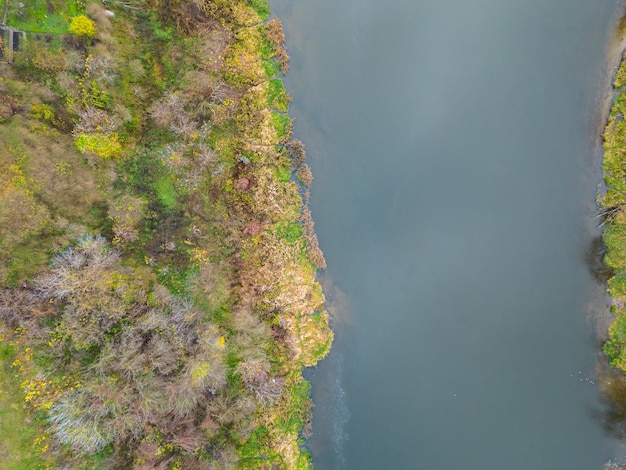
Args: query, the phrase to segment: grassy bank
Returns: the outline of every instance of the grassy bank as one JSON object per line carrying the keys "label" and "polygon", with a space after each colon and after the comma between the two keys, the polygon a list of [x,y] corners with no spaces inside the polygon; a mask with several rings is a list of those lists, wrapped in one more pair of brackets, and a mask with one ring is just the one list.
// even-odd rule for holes
{"label": "grassy bank", "polygon": [[1,428],[24,429],[18,434],[3,434],[2,442],[15,458],[8,468],[54,468],[68,463],[77,468],[310,468],[310,459],[301,444],[310,413],[309,389],[301,371],[326,355],[333,339],[316,270],[326,265],[316,239],[305,195],[312,178],[302,143],[292,140],[287,95],[280,78],[288,63],[281,23],[270,19],[266,1],[226,0],[201,2],[109,1],[105,11],[100,2],[32,1],[26,6],[9,3],[8,25],[32,31],[11,64],[0,63],[0,316],[5,356],[1,387],[16,392],[0,396]]}
{"label": "grassy bank", "polygon": [[608,290],[613,300],[612,311],[616,316],[609,330],[609,339],[603,347],[604,352],[608,355],[611,365],[626,372],[626,209],[626,124],[623,119],[626,114],[626,62],[622,59],[614,79],[613,85],[615,92],[615,97],[603,135],[604,143],[603,169],[606,187],[606,193],[598,200],[606,223],[602,238],[606,248],[605,263],[612,271],[608,283]]}

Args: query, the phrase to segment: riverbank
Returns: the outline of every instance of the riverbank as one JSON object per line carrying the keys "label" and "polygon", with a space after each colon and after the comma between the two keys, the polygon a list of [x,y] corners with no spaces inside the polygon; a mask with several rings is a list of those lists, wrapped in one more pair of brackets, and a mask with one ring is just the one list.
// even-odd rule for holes
{"label": "riverbank", "polygon": [[12,409],[26,406],[33,440],[30,445],[3,434],[4,448],[19,448],[45,465],[58,466],[69,463],[78,468],[196,468],[307,468],[311,465],[300,436],[310,416],[309,384],[302,378],[302,367],[311,366],[327,354],[333,339],[316,270],[324,265],[306,200],[311,177],[302,143],[292,140],[287,94],[280,78],[288,62],[281,22],[270,18],[266,1],[231,1],[192,4],[156,2],[147,7],[131,2],[109,2],[106,10],[97,3],[29,4],[10,12],[25,31],[45,12],[62,22],[55,30],[27,37],[26,45],[14,55],[12,65],[1,63],[0,104],[0,305],[2,356],[22,389],[12,403],[0,402],[3,413],[21,419]]}
{"label": "riverbank", "polygon": [[606,250],[604,262],[611,271],[607,283],[612,300],[611,312],[615,314],[615,319],[609,329],[609,337],[602,349],[607,355],[613,367],[626,371],[626,215],[626,125],[624,118],[626,111],[626,55],[623,54],[613,80],[615,95],[609,114],[608,121],[603,134],[604,146],[603,169],[606,192],[598,199],[605,225],[603,240]]}

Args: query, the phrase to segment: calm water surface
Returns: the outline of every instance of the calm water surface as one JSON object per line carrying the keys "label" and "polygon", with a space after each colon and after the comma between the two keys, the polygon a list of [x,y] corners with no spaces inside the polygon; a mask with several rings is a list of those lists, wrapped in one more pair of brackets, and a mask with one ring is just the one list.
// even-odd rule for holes
{"label": "calm water surface", "polygon": [[332,355],[310,374],[316,406],[310,445],[317,469],[592,469],[625,452],[619,441],[602,427],[605,409],[595,371],[598,360],[592,305],[605,310],[606,300],[586,266],[585,255],[597,231],[592,220],[594,195],[599,178],[598,129],[608,82],[607,50],[620,0],[272,0],[273,12],[283,19],[292,62],[286,84],[293,97],[294,134],[306,143],[315,176],[311,200],[318,236],[327,256],[327,297],[336,317],[337,338]]}

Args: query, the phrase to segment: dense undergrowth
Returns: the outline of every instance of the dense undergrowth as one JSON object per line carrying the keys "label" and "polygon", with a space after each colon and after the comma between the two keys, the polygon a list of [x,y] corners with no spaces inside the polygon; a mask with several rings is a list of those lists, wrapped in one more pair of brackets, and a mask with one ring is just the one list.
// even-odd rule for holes
{"label": "dense undergrowth", "polygon": [[[293,141],[287,109],[289,98],[280,79],[288,62],[280,21],[271,19],[265,0],[227,0],[169,1],[111,0],[105,5],[66,0],[9,3],[7,24],[29,31],[24,47],[0,67],[0,352],[3,360],[0,401],[1,452],[14,455],[6,468],[56,468],[68,464],[75,468],[310,468],[310,459],[301,444],[310,414],[309,389],[300,372],[327,354],[332,340],[320,285],[315,281],[316,269],[325,266],[306,203],[312,178],[301,142]],[[4,433],[8,426],[23,431]]]}

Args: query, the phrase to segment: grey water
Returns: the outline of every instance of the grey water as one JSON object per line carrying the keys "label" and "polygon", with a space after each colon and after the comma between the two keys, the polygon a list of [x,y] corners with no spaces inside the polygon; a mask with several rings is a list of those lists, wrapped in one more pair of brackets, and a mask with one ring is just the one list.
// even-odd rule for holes
{"label": "grey water", "polygon": [[599,469],[606,460],[625,454],[625,448],[607,420],[611,406],[601,394],[604,377],[596,371],[605,360],[599,351],[595,317],[608,309],[604,288],[590,272],[588,251],[598,236],[594,199],[601,176],[600,135],[611,73],[611,43],[622,2],[613,0],[271,0],[272,12],[283,20],[292,65],[284,83],[293,97],[294,136],[305,142],[315,178],[310,203],[328,268],[323,277],[337,337],[330,356],[309,373],[315,407],[309,441],[316,469]]}

